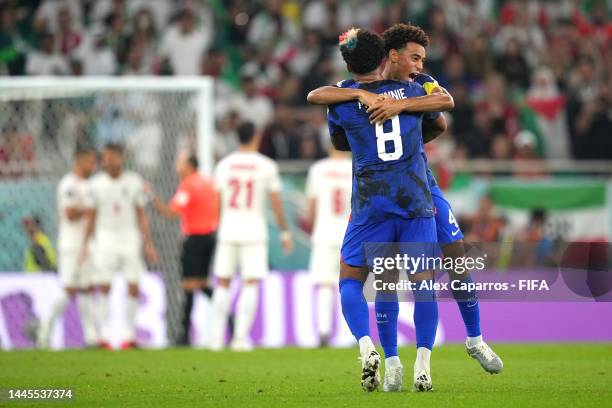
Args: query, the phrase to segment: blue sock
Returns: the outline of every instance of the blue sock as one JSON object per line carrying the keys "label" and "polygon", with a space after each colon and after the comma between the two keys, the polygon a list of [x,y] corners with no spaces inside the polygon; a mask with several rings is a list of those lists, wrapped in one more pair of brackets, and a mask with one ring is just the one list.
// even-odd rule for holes
{"label": "blue sock", "polygon": [[[460,311],[466,330],[468,337],[476,337],[481,335],[480,324],[480,318],[478,298],[475,290],[470,291],[457,289],[452,291]],[[469,274],[466,279],[462,280],[462,282],[469,283],[474,282]]]}
{"label": "blue sock", "polygon": [[381,346],[383,347],[384,353],[386,358],[398,356],[397,343],[397,332],[399,309],[399,305],[396,292],[393,294],[385,294],[382,296],[377,296],[375,304],[376,319]]}
{"label": "blue sock", "polygon": [[362,292],[363,283],[355,279],[348,278],[340,280],[339,284],[342,312],[348,326],[357,341],[364,336],[369,336],[369,312],[367,303]]}
{"label": "blue sock", "polygon": [[[435,291],[428,289],[420,289],[421,282],[416,282],[416,288],[413,292],[415,302],[413,315],[416,334],[416,348],[423,347],[432,350],[435,340],[438,322],[438,306],[435,297]],[[425,280],[430,286],[433,280]]]}

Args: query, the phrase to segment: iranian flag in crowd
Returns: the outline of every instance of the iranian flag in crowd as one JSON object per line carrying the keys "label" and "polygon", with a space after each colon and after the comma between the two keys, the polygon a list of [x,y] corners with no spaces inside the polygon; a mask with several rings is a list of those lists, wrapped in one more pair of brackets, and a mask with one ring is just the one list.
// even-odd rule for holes
{"label": "iranian flag in crowd", "polygon": [[557,180],[553,183],[548,181],[524,183],[519,181],[495,182],[490,186],[489,193],[496,205],[508,219],[511,225],[526,225],[529,221],[530,214],[536,209],[546,211],[546,225],[549,234],[560,237],[567,241],[610,241],[612,228],[612,183],[607,183],[603,181],[567,181]]}

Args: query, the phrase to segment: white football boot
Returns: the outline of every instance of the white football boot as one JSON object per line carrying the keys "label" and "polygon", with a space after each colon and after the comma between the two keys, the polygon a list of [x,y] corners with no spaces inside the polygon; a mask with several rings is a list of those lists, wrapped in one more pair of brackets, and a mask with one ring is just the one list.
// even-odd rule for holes
{"label": "white football boot", "polygon": [[385,371],[383,387],[383,392],[401,392],[403,387],[403,366],[400,364],[393,367],[385,366]]}
{"label": "white football boot", "polygon": [[414,379],[412,391],[415,392],[425,392],[432,391],[433,389],[432,381],[430,373],[426,370],[423,369],[414,373]]}
{"label": "white football boot", "polygon": [[360,357],[361,361],[362,369],[361,384],[364,391],[369,392],[375,391],[378,387],[380,383],[380,378],[379,369],[381,361],[381,356],[373,346],[368,348],[364,354]]}
{"label": "white football boot", "polygon": [[503,363],[499,356],[483,341],[482,341],[471,347],[469,347],[466,340],[466,350],[469,356],[470,356],[478,361],[484,370],[491,374],[496,374],[500,373],[503,369]]}

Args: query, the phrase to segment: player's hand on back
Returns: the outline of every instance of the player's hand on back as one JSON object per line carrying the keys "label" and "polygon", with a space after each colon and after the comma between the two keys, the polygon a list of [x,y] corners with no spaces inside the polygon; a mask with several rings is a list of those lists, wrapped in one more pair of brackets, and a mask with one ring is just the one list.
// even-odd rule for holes
{"label": "player's hand on back", "polygon": [[358,99],[361,104],[369,107],[377,103],[378,102],[388,98],[390,98],[386,95],[380,94],[376,94],[368,91],[362,90],[360,90],[359,95],[359,99]]}
{"label": "player's hand on back", "polygon": [[371,114],[369,118],[371,123],[381,123],[397,115],[403,111],[402,101],[391,98],[386,98],[376,102],[372,105],[370,105],[367,111]]}

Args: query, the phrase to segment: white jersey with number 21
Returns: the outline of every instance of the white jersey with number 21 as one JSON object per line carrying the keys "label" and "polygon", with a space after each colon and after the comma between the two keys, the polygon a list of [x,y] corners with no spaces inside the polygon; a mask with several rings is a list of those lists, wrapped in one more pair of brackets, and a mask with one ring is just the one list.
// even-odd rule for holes
{"label": "white jersey with number 21", "polygon": [[262,243],[267,242],[268,237],[265,213],[266,203],[269,192],[279,192],[281,188],[281,183],[278,167],[271,159],[257,152],[235,152],[222,159],[216,166],[214,176],[217,189],[220,193],[221,217],[218,233],[218,241],[229,243]]}

